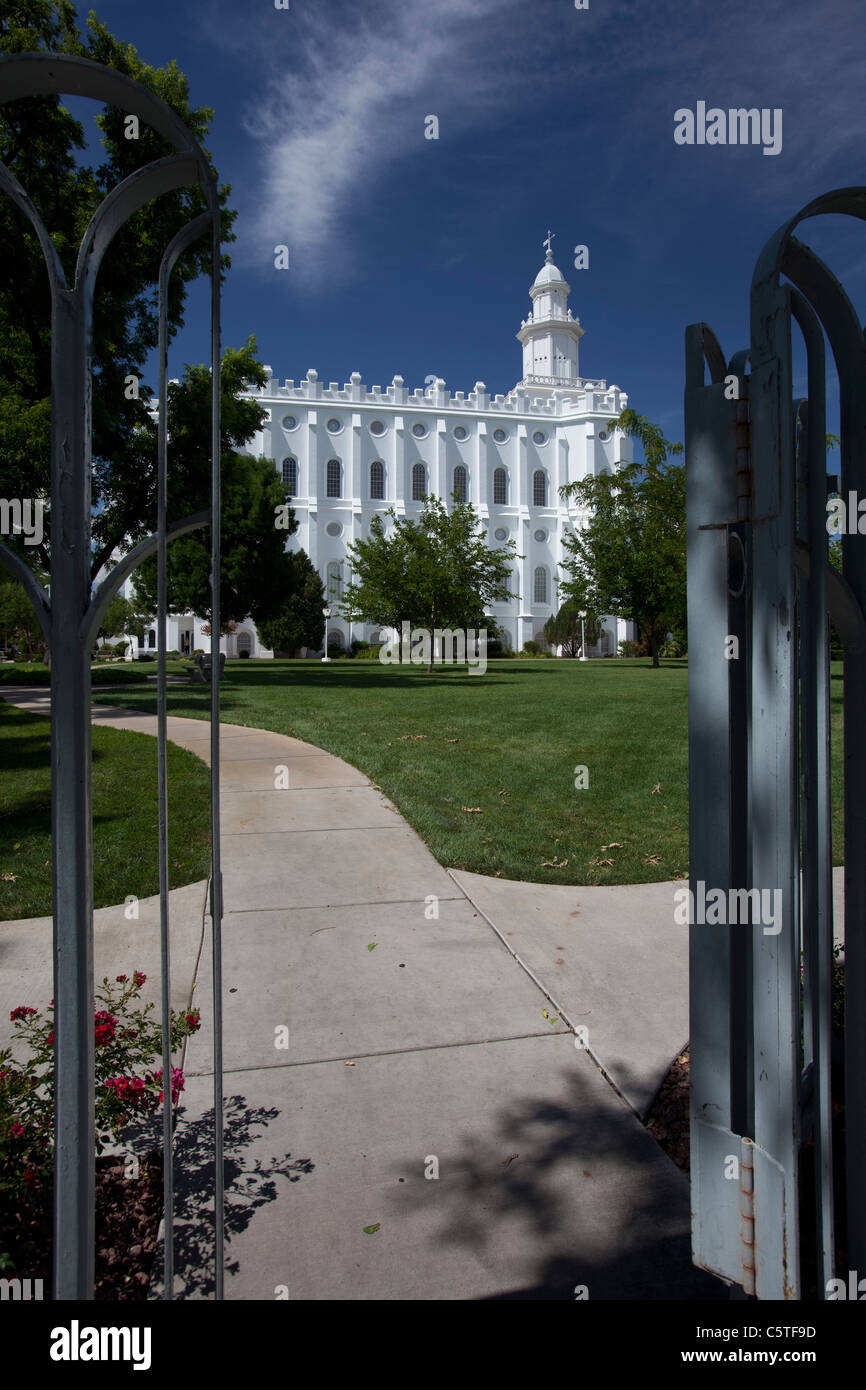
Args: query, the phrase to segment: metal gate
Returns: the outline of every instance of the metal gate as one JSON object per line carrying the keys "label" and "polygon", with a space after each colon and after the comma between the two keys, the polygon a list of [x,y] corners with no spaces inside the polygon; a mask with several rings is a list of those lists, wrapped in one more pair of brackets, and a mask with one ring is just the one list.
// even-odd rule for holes
{"label": "metal gate", "polygon": [[[215,178],[206,156],[178,115],[146,88],[102,64],[58,54],[28,53],[0,57],[0,104],[39,94],[86,96],[134,115],[166,140],[175,152],[140,168],[113,189],[93,215],[79,248],[74,285],[69,289],[58,253],[25,189],[1,163],[0,188],[28,219],[44,254],[51,295],[51,598],[26,564],[9,548],[0,544],[0,559],[23,585],[37,613],[51,654],[51,740],[55,1035],[54,1298],[92,1300],[94,1275],[94,1025],[90,653],[108,604],[138,564],[156,551],[158,574],[158,765],[163,1077],[170,1078],[168,872],[166,798],[166,549],[168,540],[207,524],[211,527],[212,633],[220,632],[220,205]],[[157,532],[136,546],[91,593],[91,320],[97,276],[104,253],[117,231],[136,210],[168,190],[199,185],[208,211],[185,224],[165,249],[159,272],[159,386]],[[167,288],[172,268],[185,249],[206,232],[211,237],[211,508],[169,524],[166,511],[167,425],[166,412]],[[220,926],[222,918],[219,825],[219,662],[214,664],[211,697],[211,910],[213,933],[216,1298],[223,1296],[223,1135]],[[172,1298],[172,1136],[171,1087],[165,1082],[163,1113],[165,1204],[164,1297]]]}
{"label": "metal gate", "polygon": [[[866,1276],[866,1193],[855,1179],[866,1152],[866,598],[866,539],[855,532],[842,535],[843,576],[828,561],[827,478],[825,420],[825,334],[838,373],[841,417],[841,493],[866,497],[866,345],[854,308],[829,268],[793,234],[799,223],[818,214],[842,213],[866,220],[866,188],[836,190],[810,203],[771,237],[758,259],[751,286],[751,346],[726,362],[719,343],[705,323],[686,329],[685,426],[688,536],[692,1240],[694,1262],[762,1299],[826,1298],[828,1280],[855,1269]],[[845,886],[844,1163],[837,1153],[834,1191],[833,1114],[843,1106],[832,1058],[833,924],[830,771],[829,618],[844,646],[844,800]],[[792,319],[803,337],[807,360],[807,399],[792,398]]]}

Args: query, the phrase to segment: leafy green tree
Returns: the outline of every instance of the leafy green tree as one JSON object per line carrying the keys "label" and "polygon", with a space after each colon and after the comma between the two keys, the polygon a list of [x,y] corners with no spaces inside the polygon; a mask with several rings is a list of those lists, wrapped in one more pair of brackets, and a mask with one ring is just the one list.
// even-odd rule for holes
{"label": "leafy green tree", "polygon": [[107,638],[117,637],[127,634],[142,640],[145,632],[152,624],[154,615],[151,610],[143,610],[134,602],[126,599],[120,594],[116,594],[109,604],[100,627],[100,636]]}
{"label": "leafy green tree", "polygon": [[7,649],[13,645],[22,650],[26,650],[28,657],[43,649],[45,644],[41,627],[22,585],[4,571],[0,569],[0,645]]}
{"label": "leafy green tree", "polygon": [[[598,641],[602,626],[602,619],[585,607],[582,598],[570,598],[560,608],[558,612],[545,623],[543,631],[545,640],[549,646],[561,646],[566,657],[575,658],[580,654],[582,632],[588,646]],[[585,612],[586,616],[582,621],[580,617],[580,612]]]}
{"label": "leafy green tree", "polygon": [[659,427],[627,408],[616,423],[626,434],[639,437],[646,460],[568,484],[560,490],[563,497],[576,499],[590,512],[587,528],[564,537],[564,546],[570,557],[560,563],[571,578],[560,585],[561,594],[586,599],[586,607],[597,613],[608,613],[632,620],[649,643],[654,668],[659,666],[658,650],[668,629],[685,626],[686,598],[685,466],[671,462],[669,456],[682,454],[682,445],[666,441]]}
{"label": "leafy green tree", "polygon": [[382,518],[374,515],[369,536],[347,546],[354,575],[344,594],[342,609],[345,618],[388,626],[399,630],[403,621],[430,629],[485,627],[484,606],[510,598],[509,582],[517,548],[513,541],[495,551],[488,546],[483,528],[471,504],[459,502],[455,495],[450,512],[440,498],[425,496],[419,518],[398,517],[392,508],[386,513],[395,522],[390,535],[385,534]]}
{"label": "leafy green tree", "polygon": [[[201,189],[193,187],[164,194],[134,214],[112,240],[100,268],[93,319],[93,576],[97,574],[115,549],[152,526],[155,518],[155,459],[150,389],[142,379],[148,355],[156,347],[158,331],[156,282],[161,254],[176,231],[206,207]],[[40,95],[0,106],[0,158],[26,189],[56,245],[69,283],[73,277],[77,250],[88,221],[109,190],[140,167],[173,152],[163,138],[142,124],[138,139],[125,139],[123,111],[106,106],[96,118],[104,151],[97,166],[88,157],[84,126],[67,111],[59,97]],[[48,497],[50,486],[50,305],[43,256],[34,233],[7,196],[0,197],[0,237],[3,247],[0,285],[0,496]],[[0,9],[0,52],[47,51],[82,56],[116,69],[153,91],[182,118],[203,148],[213,111],[190,107],[188,81],[173,61],[158,69],[143,62],[133,46],[116,39],[91,12],[83,34],[77,25],[75,7],[66,0],[6,0]],[[179,260],[170,281],[168,312],[170,338],[182,327],[187,284],[209,268],[211,255],[207,236],[194,243]],[[235,213],[226,206],[230,187],[220,187],[223,240],[232,242]],[[46,536],[35,558],[47,569],[50,556],[50,514],[46,512]],[[139,399],[130,398],[127,377],[139,378]]]}
{"label": "leafy green tree", "polygon": [[320,578],[305,552],[300,550],[289,555],[292,572],[292,585],[290,597],[276,618],[262,623],[258,630],[262,643],[272,651],[294,653],[303,646],[316,650],[323,644],[324,624],[323,609],[325,605],[324,589]]}
{"label": "leafy green tree", "polygon": [[[256,625],[276,619],[292,594],[295,569],[284,542],[298,527],[287,498],[287,491],[272,461],[240,452],[264,421],[267,413],[244,392],[249,386],[262,387],[267,376],[256,355],[255,339],[251,337],[243,349],[226,349],[221,362],[222,444],[221,466],[222,474],[221,620],[223,633],[230,622],[251,617]],[[206,508],[210,494],[210,451],[201,444],[210,434],[210,369],[206,366],[187,366],[181,382],[169,384],[167,405],[169,441],[168,516],[175,519]],[[168,608],[171,613],[192,612],[202,619],[211,616],[209,529],[203,528],[172,541],[167,550]],[[135,589],[138,601],[149,611],[155,611],[157,598],[156,561],[152,556],[136,570]],[[144,534],[151,528],[143,523],[137,530]]]}

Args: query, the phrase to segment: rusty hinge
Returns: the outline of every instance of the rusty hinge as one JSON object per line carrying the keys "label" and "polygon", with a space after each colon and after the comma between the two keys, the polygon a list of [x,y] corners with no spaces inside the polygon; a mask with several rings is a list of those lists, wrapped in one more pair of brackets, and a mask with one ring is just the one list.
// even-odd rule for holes
{"label": "rusty hinge", "polygon": [[736,475],[737,497],[737,521],[748,521],[751,515],[752,487],[750,439],[750,416],[748,399],[740,399],[737,403],[736,432]]}
{"label": "rusty hinge", "polygon": [[739,1169],[740,1174],[739,1195],[742,1286],[746,1294],[755,1295],[756,1277],[754,1228],[754,1160],[751,1140],[745,1137],[741,1138],[741,1151]]}

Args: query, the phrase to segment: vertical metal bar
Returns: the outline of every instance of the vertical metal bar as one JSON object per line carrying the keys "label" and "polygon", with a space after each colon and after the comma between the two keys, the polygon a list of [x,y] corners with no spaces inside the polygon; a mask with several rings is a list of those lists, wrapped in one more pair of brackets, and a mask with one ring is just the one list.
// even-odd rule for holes
{"label": "vertical metal bar", "polygon": [[215,1298],[221,1301],[224,1291],[224,1250],[223,1059],[222,1014],[222,887],[220,841],[220,769],[219,765],[220,675],[221,458],[220,418],[221,394],[220,305],[221,248],[219,210],[213,207],[211,323],[212,426],[211,571],[212,601],[211,630],[211,793],[212,871],[211,895],[214,1032],[213,1058],[214,1076],[215,1236]]}
{"label": "vertical metal bar", "polygon": [[835,1267],[831,1074],[833,937],[829,661],[829,626],[827,614],[826,447],[825,362],[824,339],[817,316],[798,291],[792,291],[792,308],[807,346],[808,405],[805,409],[805,498],[801,513],[803,536],[810,553],[809,577],[799,579],[806,596],[801,608],[804,839],[803,846],[804,915],[804,1038],[812,1069],[815,1159],[816,1278],[821,1299]]}
{"label": "vertical metal bar", "polygon": [[164,1299],[172,1300],[174,1275],[172,1106],[169,899],[167,788],[166,654],[167,640],[167,284],[171,266],[167,254],[161,262],[159,277],[158,380],[157,585],[157,679],[158,811],[163,1087]]}
{"label": "vertical metal bar", "polygon": [[755,1145],[773,1160],[755,1165],[756,1285],[758,1298],[799,1298],[797,1182],[799,1131],[799,926],[795,880],[799,866],[797,772],[794,549],[794,482],[792,442],[790,309],[787,288],[772,285],[752,294],[752,327],[750,395],[753,472],[753,540],[751,689],[749,771],[750,886],[770,895],[768,902],[774,911],[781,892],[779,919],[753,928],[753,977]]}
{"label": "vertical metal bar", "polygon": [[[735,437],[736,403],[725,398],[722,380],[725,370],[721,350],[705,324],[693,324],[686,329],[685,437],[689,651],[689,813],[691,902],[697,902],[705,886],[727,888],[730,873],[733,787],[729,770],[736,755],[731,714],[731,684],[740,677],[745,654],[729,659],[725,653],[729,634],[727,521],[737,514]],[[743,1276],[737,1188],[725,1177],[725,1157],[732,1152],[731,1079],[730,1056],[743,1040],[732,1036],[731,982],[732,932],[728,927],[706,925],[697,913],[689,928],[692,1194],[692,1250],[695,1263],[738,1282]],[[704,356],[710,360],[713,382],[704,385]]]}
{"label": "vertical metal bar", "polygon": [[56,1300],[88,1300],[93,1298],[95,1167],[94,1136],[94,982],[93,977],[90,674],[90,645],[80,639],[80,623],[90,598],[90,370],[88,352],[90,285],[81,294],[55,288],[52,312],[52,381],[51,588],[53,615],[51,686],[52,865],[53,873],[55,1056],[54,1292]]}

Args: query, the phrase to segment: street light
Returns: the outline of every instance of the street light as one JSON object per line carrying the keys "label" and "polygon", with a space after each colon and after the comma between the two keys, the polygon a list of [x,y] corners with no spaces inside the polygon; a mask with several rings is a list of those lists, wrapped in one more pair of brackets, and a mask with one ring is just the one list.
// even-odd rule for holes
{"label": "street light", "polygon": [[580,660],[586,660],[585,647],[585,634],[584,621],[587,615],[586,611],[581,611],[578,615],[581,620],[581,647]]}
{"label": "street light", "polygon": [[328,662],[330,659],[327,653],[328,647],[328,620],[331,614],[331,609],[329,606],[325,606],[322,611],[325,619],[325,640],[324,638],[325,653],[322,658],[322,662]]}

